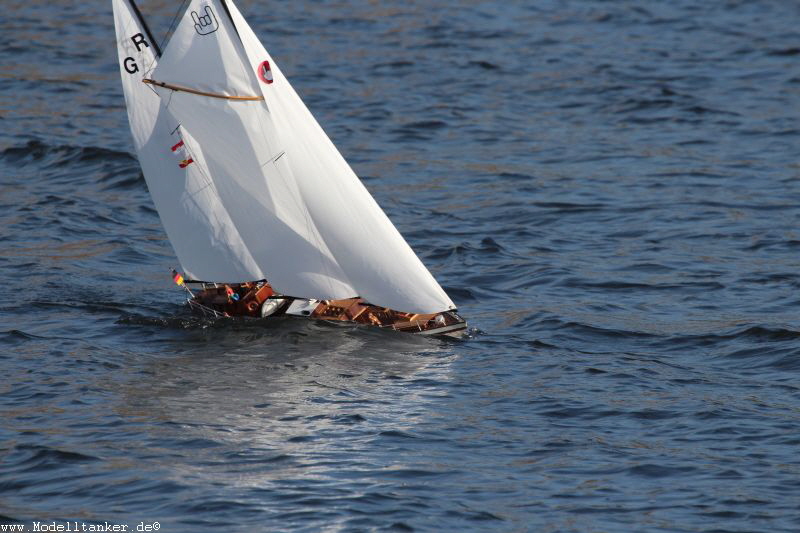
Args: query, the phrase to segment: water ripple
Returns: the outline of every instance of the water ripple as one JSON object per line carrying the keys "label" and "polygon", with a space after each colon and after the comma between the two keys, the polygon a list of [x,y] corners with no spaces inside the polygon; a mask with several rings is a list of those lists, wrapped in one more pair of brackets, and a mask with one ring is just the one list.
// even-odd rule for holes
{"label": "water ripple", "polygon": [[[619,4],[595,1],[504,4],[427,2],[424,9],[407,3],[315,4],[293,2],[262,9],[243,1],[241,9],[356,172],[472,324],[467,340],[447,341],[306,320],[209,320],[190,315],[168,274],[176,263],[132,151],[115,58],[101,42],[114,42],[108,5],[11,0],[0,47],[10,66],[0,77],[0,273],[7,289],[0,305],[0,415],[0,522],[66,521],[137,523],[157,519],[166,531],[251,530],[546,531],[796,531],[800,326],[798,322],[798,139],[798,7],[764,0]],[[166,31],[177,6],[148,0],[140,3],[158,36]]]}

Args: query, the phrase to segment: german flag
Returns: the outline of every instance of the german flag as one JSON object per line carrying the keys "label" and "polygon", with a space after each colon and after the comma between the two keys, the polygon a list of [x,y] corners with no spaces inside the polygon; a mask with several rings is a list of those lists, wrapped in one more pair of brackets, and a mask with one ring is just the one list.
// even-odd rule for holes
{"label": "german flag", "polygon": [[183,276],[179,273],[177,271],[173,270],[173,279],[176,284],[180,286],[184,284],[184,280]]}

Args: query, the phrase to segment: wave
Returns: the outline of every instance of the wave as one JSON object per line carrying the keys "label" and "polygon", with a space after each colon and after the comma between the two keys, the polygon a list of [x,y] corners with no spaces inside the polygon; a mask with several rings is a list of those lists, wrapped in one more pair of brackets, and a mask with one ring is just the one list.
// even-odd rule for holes
{"label": "wave", "polygon": [[128,152],[93,146],[57,145],[51,145],[38,140],[31,140],[23,145],[12,146],[0,152],[0,159],[14,166],[22,167],[32,163],[39,163],[64,165],[69,164],[82,164],[96,162],[103,162],[114,160],[136,163],[137,159]]}
{"label": "wave", "polygon": [[139,168],[137,159],[128,152],[95,146],[81,146],[65,144],[48,144],[39,140],[30,140],[24,144],[8,147],[0,153],[0,163],[8,167],[6,173],[10,176],[16,175],[16,181],[38,179],[46,181],[49,188],[59,184],[73,187],[78,180],[84,185],[89,175],[93,181],[102,185],[102,190],[126,190],[133,189],[146,190],[144,178]]}

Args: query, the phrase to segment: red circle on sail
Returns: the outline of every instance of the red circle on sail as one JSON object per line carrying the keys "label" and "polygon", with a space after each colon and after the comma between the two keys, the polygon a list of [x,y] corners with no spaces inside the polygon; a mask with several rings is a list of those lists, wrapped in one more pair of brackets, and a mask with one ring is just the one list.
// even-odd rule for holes
{"label": "red circle on sail", "polygon": [[273,83],[273,77],[269,61],[263,61],[258,68],[258,75],[262,82],[269,84]]}

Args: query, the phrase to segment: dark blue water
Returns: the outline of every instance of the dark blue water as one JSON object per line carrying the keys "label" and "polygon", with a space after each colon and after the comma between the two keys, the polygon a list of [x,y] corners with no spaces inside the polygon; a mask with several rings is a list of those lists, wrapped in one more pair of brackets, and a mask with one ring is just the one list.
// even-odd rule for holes
{"label": "dark blue water", "polygon": [[[132,152],[116,60],[110,1],[4,0],[0,28],[0,376],[0,523],[101,523],[159,524],[163,533],[211,531],[550,531],[789,532],[800,529],[800,6],[778,0],[465,2],[239,2],[244,14],[359,175],[475,328],[471,339],[454,342],[297,320],[267,322],[203,321],[188,314],[167,270],[176,264]],[[159,35],[166,31],[178,3],[152,0],[141,5]]]}

